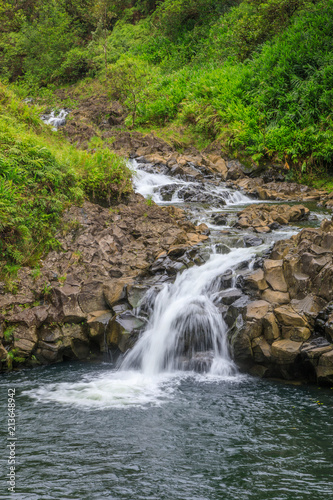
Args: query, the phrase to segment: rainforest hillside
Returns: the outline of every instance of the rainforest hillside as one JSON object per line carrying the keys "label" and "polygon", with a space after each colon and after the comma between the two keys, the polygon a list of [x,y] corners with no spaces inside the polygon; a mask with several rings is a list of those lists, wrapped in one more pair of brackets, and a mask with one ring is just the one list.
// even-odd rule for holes
{"label": "rainforest hillside", "polygon": [[[31,101],[57,103],[58,88],[77,98],[98,88],[107,100],[120,102],[126,111],[125,127],[155,134],[171,140],[179,147],[190,143],[201,148],[217,140],[227,154],[257,167],[278,163],[289,170],[287,177],[320,187],[331,188],[330,178],[333,154],[333,0],[169,0],[161,1],[139,0],[7,0],[0,5],[0,163],[1,167],[0,186],[0,256],[5,273],[22,264],[33,264],[44,251],[57,245],[55,234],[67,205],[88,198],[107,205],[130,189],[129,174],[123,161],[111,152],[107,144],[97,140],[87,151],[79,151],[41,124],[40,115],[45,107],[31,106]],[[30,97],[29,105],[23,100]]]}
{"label": "rainforest hillside", "polygon": [[291,170],[290,176],[308,182],[321,176],[331,168],[333,153],[332,112],[333,88],[333,0],[169,0],[161,1],[139,0],[62,0],[58,1],[32,0],[7,0],[0,8],[0,64],[2,81],[12,84],[21,96],[52,93],[55,88],[69,85],[84,79],[86,86],[97,80],[103,84],[108,97],[125,103],[128,109],[127,126],[137,128],[175,131],[185,128],[194,137],[199,146],[218,139],[227,151],[258,165],[271,161],[282,163]]}

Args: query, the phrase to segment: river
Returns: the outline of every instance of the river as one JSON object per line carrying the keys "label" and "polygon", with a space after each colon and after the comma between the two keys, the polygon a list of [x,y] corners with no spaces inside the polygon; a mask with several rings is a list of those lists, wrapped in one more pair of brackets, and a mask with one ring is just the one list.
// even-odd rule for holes
{"label": "river", "polygon": [[[247,500],[331,499],[333,490],[332,467],[332,390],[258,379],[239,373],[229,355],[226,339],[226,328],[216,304],[216,277],[232,268],[232,287],[239,269],[253,265],[254,257],[269,248],[272,241],[294,235],[300,228],[285,228],[266,235],[258,247],[245,247],[242,233],[231,226],[236,212],[247,204],[257,202],[212,181],[204,184],[212,203],[184,202],[184,192],[198,187],[195,182],[172,178],[145,165],[131,162],[136,175],[134,182],[136,190],[160,204],[177,204],[190,210],[192,220],[208,223],[212,235],[204,250],[204,262],[179,274],[175,280],[164,285],[157,296],[147,328],[133,349],[117,367],[110,363],[68,363],[5,374],[1,381],[1,407],[5,406],[8,388],[15,388],[17,413],[17,451],[16,493],[10,496],[0,493],[0,498],[35,499],[66,499]],[[191,335],[198,352],[206,355],[209,361],[203,374],[188,371],[190,361],[181,357],[185,335]],[[227,224],[221,228],[213,223],[212,215],[220,211],[229,214]],[[162,195],[164,186],[172,186],[169,202]],[[217,207],[220,199],[226,200],[227,206]],[[6,436],[4,420],[0,431]],[[221,236],[221,229],[230,233]],[[202,330],[207,334],[202,341]]]}

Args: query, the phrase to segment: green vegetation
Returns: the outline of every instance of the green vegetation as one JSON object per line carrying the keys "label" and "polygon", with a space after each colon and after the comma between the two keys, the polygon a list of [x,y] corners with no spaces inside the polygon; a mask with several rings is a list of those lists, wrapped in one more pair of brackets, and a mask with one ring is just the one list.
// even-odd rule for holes
{"label": "green vegetation", "polygon": [[22,98],[28,95],[51,96],[56,87],[75,83],[77,94],[93,92],[97,86],[111,99],[118,99],[128,110],[126,126],[175,138],[179,145],[190,140],[201,147],[217,139],[226,152],[258,165],[278,161],[290,169],[290,177],[321,186],[330,172],[333,158],[333,0],[47,0],[5,0],[0,7],[0,123],[0,272],[14,272],[23,264],[34,265],[43,252],[59,246],[55,236],[64,209],[73,203],[81,203],[85,197],[107,206],[130,189],[130,175],[123,161],[110,151],[106,142],[97,136],[90,141],[94,152],[77,150],[40,123],[41,109],[24,104],[10,91],[9,86]]}
{"label": "green vegetation", "polygon": [[123,160],[118,157],[107,149],[97,149],[94,154],[76,149],[59,136],[43,125],[39,117],[41,110],[21,102],[4,86],[0,84],[0,273],[13,273],[20,265],[33,264],[42,253],[52,248],[58,248],[59,244],[55,236],[64,209],[73,203],[81,203],[86,197],[108,206],[123,194],[131,191],[130,174]]}
{"label": "green vegetation", "polygon": [[[284,163],[297,176],[311,176],[316,169],[328,169],[333,159],[332,133],[333,65],[333,0],[123,0],[47,1],[8,0],[1,8],[0,13],[5,21],[0,29],[0,60],[3,80],[15,82],[21,93],[40,92],[40,88],[78,81],[84,77],[99,77],[109,96],[120,100],[129,110],[127,126],[147,129],[179,129],[185,126],[200,144],[218,139],[227,152],[250,159],[256,164],[273,160]],[[91,194],[96,192],[94,183],[88,183]]]}

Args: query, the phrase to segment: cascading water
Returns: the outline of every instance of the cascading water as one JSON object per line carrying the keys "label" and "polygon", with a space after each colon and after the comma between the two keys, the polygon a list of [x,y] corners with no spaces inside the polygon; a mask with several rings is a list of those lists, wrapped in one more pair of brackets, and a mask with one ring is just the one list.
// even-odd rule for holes
{"label": "cascading water", "polygon": [[61,109],[59,113],[57,113],[53,110],[48,114],[43,114],[41,118],[44,123],[53,126],[52,131],[56,131],[61,127],[65,125],[67,115],[69,114],[69,111],[65,109]]}
{"label": "cascading water", "polygon": [[[250,258],[254,253],[253,248],[239,248],[227,255],[213,254],[204,265],[191,268],[178,275],[174,283],[165,285],[158,295],[146,330],[133,348],[127,355],[121,366],[122,371],[139,367],[145,375],[155,375],[163,371],[169,372],[174,370],[195,368],[215,374],[228,376],[236,372],[236,368],[229,355],[227,341],[227,327],[217,306],[214,302],[217,278],[231,268]],[[134,185],[137,191],[146,196],[150,196],[157,202],[163,202],[160,193],[162,187],[169,185],[175,186],[175,197],[180,187],[184,189],[197,183],[171,178],[163,174],[139,169],[137,163],[133,161],[132,166],[135,173]],[[248,203],[252,201],[240,192],[231,192],[224,188],[212,184],[208,187],[209,193],[229,204],[234,204],[241,201]]]}
{"label": "cascading water", "polygon": [[207,263],[199,267],[193,267],[179,275],[174,283],[166,285],[156,298],[154,310],[146,330],[134,347],[129,353],[122,364],[122,369],[128,369],[140,367],[143,373],[150,375],[156,374],[162,371],[170,371],[187,367],[195,366],[195,354],[211,352],[212,356],[210,372],[219,375],[230,375],[236,371],[235,365],[230,359],[227,343],[227,327],[218,308],[214,303],[214,296],[216,292],[216,278],[224,273],[230,268],[250,258],[254,254],[253,249],[238,249],[228,255],[214,254]]}
{"label": "cascading water", "polygon": [[[149,168],[144,164],[140,166],[134,159],[129,164],[129,165],[134,174],[133,183],[136,191],[146,197],[150,197],[154,201],[159,204],[173,203],[172,204],[184,202],[184,198],[179,197],[188,191],[194,188],[201,192],[205,190],[207,194],[217,202],[222,202],[228,205],[255,203],[258,201],[251,199],[239,191],[233,191],[217,185],[207,182],[203,185],[202,183],[193,181],[186,181],[180,178],[172,177]],[[170,200],[166,200],[162,193],[164,188],[168,186],[172,188]]]}
{"label": "cascading water", "polygon": [[203,183],[170,176],[163,168],[159,171],[153,166],[132,161],[130,165],[134,172],[134,186],[136,191],[155,200],[158,204],[168,204],[163,195],[164,189],[171,185],[174,199],[182,188],[183,195],[188,190],[205,191],[205,196],[214,202],[205,203],[197,202],[186,205],[195,220],[207,223],[211,229],[210,244],[203,249],[205,256],[200,266],[194,266],[179,274],[174,282],[162,285],[165,281],[162,276],[160,283],[149,289],[143,301],[142,307],[137,310],[138,315],[150,315],[147,327],[131,351],[127,353],[118,370],[108,368],[95,376],[84,377],[80,382],[66,382],[44,385],[26,393],[39,401],[50,401],[65,404],[73,404],[88,408],[126,408],[160,404],[172,398],[177,386],[188,372],[200,372],[206,375],[195,375],[198,383],[210,380],[227,380],[233,384],[243,380],[228,352],[227,327],[222,317],[220,297],[221,291],[231,289],[234,294],[238,269],[251,268],[254,255],[266,249],[272,240],[289,237],[296,232],[289,228],[265,237],[266,243],[257,247],[244,248],[243,235],[227,225],[222,226],[231,229],[229,237],[224,235],[221,243],[221,228],[212,223],[212,215],[221,210],[219,205],[223,200],[223,211],[231,215],[243,205],[257,202],[239,192],[228,189],[222,184],[207,181]]}
{"label": "cascading water", "polygon": [[[18,411],[19,460],[18,491],[13,497],[46,500],[62,498],[117,499],[222,500],[283,500],[332,500],[332,443],[327,437],[332,429],[332,394],[327,390],[257,379],[237,373],[227,351],[227,329],[222,319],[223,299],[242,295],[237,288],[227,291],[220,290],[238,286],[237,278],[244,268],[252,268],[252,256],[266,247],[245,248],[244,232],[233,228],[233,214],[250,201],[243,195],[205,181],[205,187],[214,202],[185,204],[193,221],[206,223],[211,229],[210,242],[199,251],[203,264],[181,272],[173,284],[163,285],[169,276],[154,276],[138,314],[150,317],[146,331],[126,357],[119,371],[111,363],[75,362],[9,373],[2,377],[0,403],[4,409],[8,407],[8,387],[14,388]],[[142,165],[135,181],[137,190],[163,204],[169,203],[165,196],[169,189],[173,197],[180,188],[179,203],[187,192],[204,189],[203,185],[151,171],[149,176]],[[255,239],[257,244],[263,239],[266,246],[275,240],[290,237],[296,231],[284,228]],[[215,208],[222,198],[226,203],[219,217],[226,221],[222,227],[218,225]]]}

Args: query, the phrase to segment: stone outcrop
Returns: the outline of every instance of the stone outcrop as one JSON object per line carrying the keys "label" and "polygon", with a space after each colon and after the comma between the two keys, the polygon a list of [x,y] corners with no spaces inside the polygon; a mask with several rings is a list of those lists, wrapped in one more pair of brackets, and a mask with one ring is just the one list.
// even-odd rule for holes
{"label": "stone outcrop", "polygon": [[287,379],[299,378],[330,385],[333,380],[333,221],[324,220],[318,229],[304,229],[297,235],[288,240],[278,241],[260,268],[245,275],[240,282],[243,290],[247,295],[232,304],[224,314],[230,329],[229,336],[235,359],[242,368],[264,376],[275,376]]}
{"label": "stone outcrop", "polygon": [[286,201],[300,201],[304,202],[319,201],[326,198],[328,192],[318,190],[304,185],[293,182],[275,181],[269,182],[265,182],[265,177],[257,177],[253,178],[249,177],[243,177],[229,182],[227,186],[240,189],[245,193],[261,200]]}
{"label": "stone outcrop", "polygon": [[267,233],[282,226],[295,222],[303,221],[308,219],[310,212],[308,208],[301,205],[290,206],[285,204],[280,205],[266,204],[258,204],[254,205],[250,205],[237,214],[238,220],[236,224],[236,227],[253,230],[258,233]]}
{"label": "stone outcrop", "polygon": [[[144,325],[131,314],[131,309],[137,306],[147,288],[137,283],[145,280],[162,283],[173,277],[180,270],[193,266],[197,258],[197,247],[208,238],[209,229],[203,224],[196,226],[186,219],[185,213],[181,209],[173,207],[162,208],[138,195],[132,195],[126,202],[109,209],[87,202],[81,207],[71,207],[65,214],[61,231],[57,237],[61,249],[49,253],[36,269],[23,268],[19,270],[17,278],[10,283],[0,283],[0,362],[3,369],[7,367],[10,354],[18,364],[50,363],[70,359],[84,359],[112,349],[124,352]],[[19,292],[9,292],[8,287]]]}

